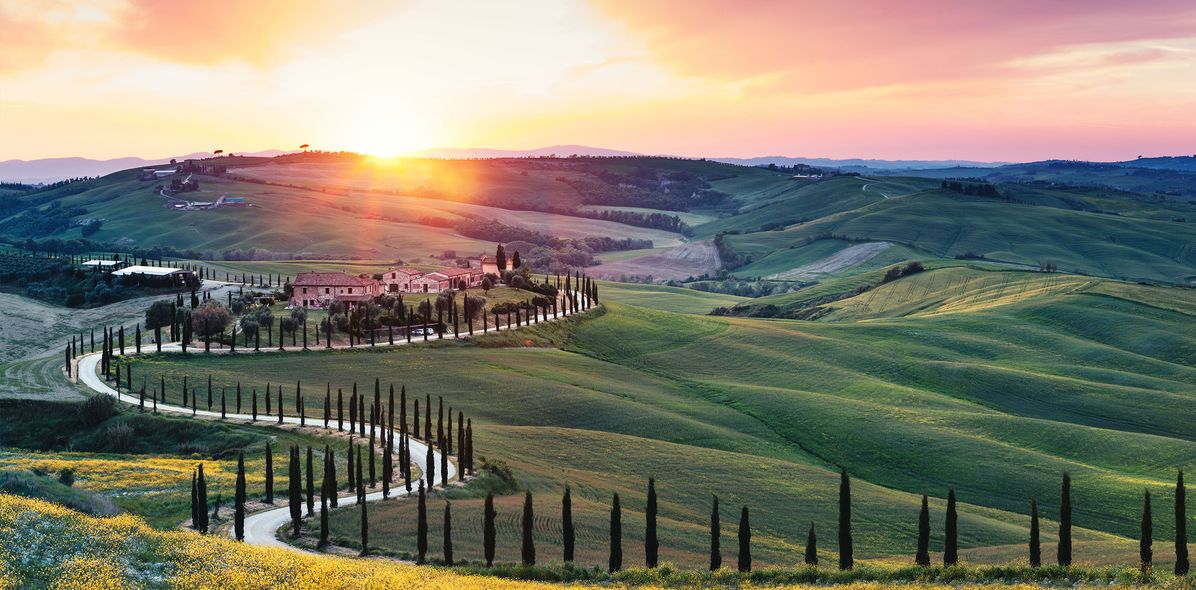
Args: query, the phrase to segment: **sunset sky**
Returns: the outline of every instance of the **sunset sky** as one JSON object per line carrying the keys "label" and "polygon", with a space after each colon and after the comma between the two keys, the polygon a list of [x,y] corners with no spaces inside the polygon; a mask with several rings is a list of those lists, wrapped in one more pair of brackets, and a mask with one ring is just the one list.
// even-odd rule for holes
{"label": "sunset sky", "polygon": [[159,0],[0,0],[0,159],[75,156],[106,158],[131,155],[161,157],[220,148],[236,152],[310,145],[388,155],[432,147],[528,148],[564,143],[687,156],[780,156],[1018,160],[1061,158],[1105,160],[1196,152],[1196,1],[1059,0],[822,2],[540,0],[502,1],[244,0],[169,1]]}

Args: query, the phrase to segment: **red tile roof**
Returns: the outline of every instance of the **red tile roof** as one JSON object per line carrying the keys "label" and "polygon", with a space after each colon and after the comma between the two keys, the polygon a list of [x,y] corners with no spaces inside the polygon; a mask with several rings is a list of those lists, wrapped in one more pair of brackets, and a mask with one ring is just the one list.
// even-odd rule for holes
{"label": "red tile roof", "polygon": [[408,275],[417,276],[423,275],[425,273],[422,271],[414,268],[406,267],[399,267],[397,268],[392,268],[387,270],[386,273],[397,272],[401,272]]}
{"label": "red tile roof", "polygon": [[293,285],[298,286],[352,286],[352,287],[373,285],[374,281],[370,278],[364,278],[347,274],[342,272],[304,272],[297,275]]}
{"label": "red tile roof", "polygon": [[476,274],[480,274],[480,271],[476,269],[456,268],[446,268],[444,269],[438,269],[436,272],[443,275],[452,277],[464,275]]}

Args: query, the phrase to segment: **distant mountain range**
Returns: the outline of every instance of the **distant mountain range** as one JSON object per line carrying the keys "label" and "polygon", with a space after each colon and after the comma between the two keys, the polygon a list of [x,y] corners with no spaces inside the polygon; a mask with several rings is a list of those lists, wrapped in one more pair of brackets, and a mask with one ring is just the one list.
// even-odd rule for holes
{"label": "distant mountain range", "polygon": [[[0,162],[0,181],[31,183],[46,183],[79,176],[100,176],[124,169],[168,163],[172,159],[204,158],[212,155],[208,152],[197,152],[184,155],[155,159],[128,157],[105,160],[71,157],[30,160],[9,160]],[[748,166],[791,166],[798,164],[863,173],[891,173],[903,171],[962,169],[993,169],[1014,164],[1007,162],[983,162],[963,160],[911,160],[841,159],[774,156],[748,158],[712,157],[707,159],[720,162]],[[419,157],[453,159],[508,158],[558,156],[624,157],[648,155],[635,152],[578,145],[554,145],[534,149],[518,150],[483,148],[432,148],[410,154]],[[1196,156],[1142,158],[1109,164],[1128,167],[1181,171],[1196,171]],[[238,155],[270,157],[292,152],[280,150],[266,150],[255,152],[239,152]]]}
{"label": "distant mountain range", "polygon": [[[0,162],[0,181],[37,184],[84,176],[101,176],[121,170],[138,167],[166,164],[172,159],[179,160],[212,157],[211,152],[198,152],[189,154],[155,159],[146,159],[138,157],[127,157],[103,160],[75,157],[49,158],[32,160],[9,160]],[[253,153],[238,153],[242,155],[270,157],[288,153],[280,150],[267,150]]]}

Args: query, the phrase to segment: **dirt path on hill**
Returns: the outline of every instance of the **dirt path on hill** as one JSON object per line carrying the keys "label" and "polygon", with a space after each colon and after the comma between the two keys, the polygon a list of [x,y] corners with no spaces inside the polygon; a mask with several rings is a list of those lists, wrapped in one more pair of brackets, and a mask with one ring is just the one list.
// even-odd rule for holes
{"label": "dirt path on hill", "polygon": [[862,264],[892,246],[890,242],[869,242],[850,246],[818,261],[766,277],[772,279],[788,280],[816,278]]}
{"label": "dirt path on hill", "polygon": [[651,277],[664,280],[675,279],[679,280],[716,272],[722,264],[717,249],[711,240],[701,240],[680,245],[661,252],[603,264],[587,269],[587,273],[595,277],[616,279],[622,276]]}

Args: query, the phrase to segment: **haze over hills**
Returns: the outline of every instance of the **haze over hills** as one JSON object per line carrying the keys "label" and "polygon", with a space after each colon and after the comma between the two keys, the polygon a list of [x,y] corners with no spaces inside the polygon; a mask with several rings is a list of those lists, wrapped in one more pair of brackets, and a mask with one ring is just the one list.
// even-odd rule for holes
{"label": "haze over hills", "polygon": [[[27,160],[15,159],[0,162],[0,181],[27,183],[48,183],[70,178],[89,176],[102,176],[118,171],[138,167],[164,164],[172,160],[197,159],[211,157],[211,152],[195,152],[189,154],[160,158],[147,159],[133,156],[101,160],[81,157],[64,157]],[[249,156],[272,157],[288,152],[272,149],[242,154]]]}
{"label": "haze over hills", "polygon": [[[918,175],[937,176],[982,176],[992,172],[1005,172],[1010,167],[1042,165],[1077,161],[1067,160],[1052,160],[1022,163],[963,160],[896,160],[861,158],[847,158],[803,157],[774,155],[753,157],[706,157],[713,161],[746,166],[787,166],[802,165],[835,169],[846,172],[877,173],[914,172]],[[38,184],[85,176],[100,176],[135,167],[163,164],[172,160],[211,158],[210,152],[194,152],[187,154],[162,158],[146,158],[131,156],[103,160],[79,157],[64,157],[27,160],[14,159],[0,162],[0,181]],[[529,149],[463,148],[441,147],[412,152],[409,156],[446,159],[470,159],[586,156],[590,157],[613,157],[654,156],[697,158],[702,156],[677,156],[666,154],[646,154],[632,151],[572,144],[559,144]],[[1163,156],[1116,162],[1098,163],[1124,167],[1180,171],[1196,171],[1196,156]],[[270,157],[295,152],[291,150],[271,149],[253,152],[233,152],[246,156]]]}

